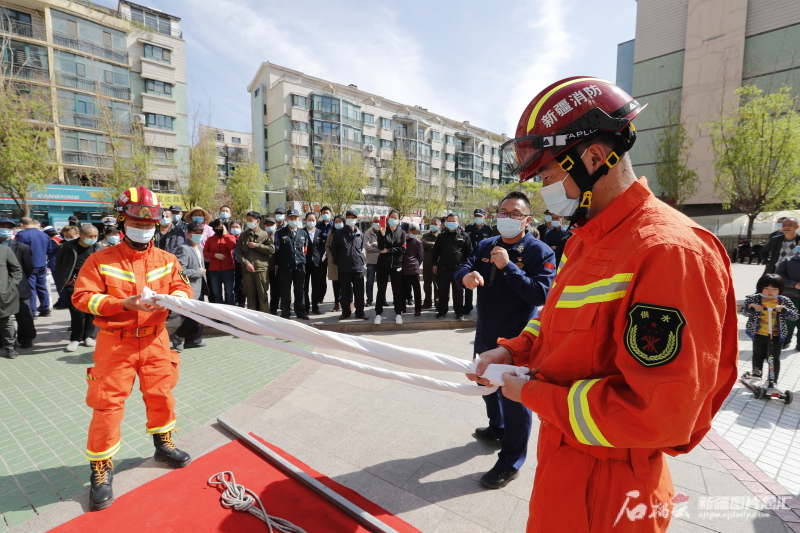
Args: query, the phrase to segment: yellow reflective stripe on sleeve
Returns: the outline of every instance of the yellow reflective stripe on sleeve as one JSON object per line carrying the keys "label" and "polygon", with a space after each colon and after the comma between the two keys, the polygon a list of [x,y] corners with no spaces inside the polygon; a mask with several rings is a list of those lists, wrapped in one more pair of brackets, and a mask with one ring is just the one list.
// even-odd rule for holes
{"label": "yellow reflective stripe on sleeve", "polygon": [[170,295],[178,297],[188,298],[188,296],[185,292],[181,291],[175,291]]}
{"label": "yellow reflective stripe on sleeve", "polygon": [[526,130],[528,133],[533,129],[538,114],[545,102],[556,92],[566,86],[583,81],[597,80],[598,81],[605,81],[598,78],[592,77],[587,77],[585,78],[581,78],[570,80],[551,89],[535,106],[529,118]]}
{"label": "yellow reflective stripe on sleeve", "polygon": [[88,308],[91,314],[100,315],[98,309],[99,305],[104,298],[109,296],[105,294],[95,294],[90,297],[88,304]]}
{"label": "yellow reflective stripe on sleeve", "polygon": [[135,283],[136,280],[133,272],[123,270],[113,266],[109,265],[100,264],[99,269],[100,273],[104,275],[109,276],[126,281],[129,281]]}
{"label": "yellow reflective stripe on sleeve", "polygon": [[146,277],[148,283],[156,280],[172,272],[173,267],[175,263],[171,263],[164,266],[154,270],[148,273]]}
{"label": "yellow reflective stripe on sleeve", "polygon": [[147,434],[158,434],[165,433],[171,431],[175,427],[176,421],[174,420],[165,426],[156,428],[147,428],[146,430]]}
{"label": "yellow reflective stripe on sleeve", "polygon": [[541,322],[537,319],[530,321],[523,331],[526,331],[537,337],[539,336],[541,326]]}
{"label": "yellow reflective stripe on sleeve", "polygon": [[112,457],[116,453],[120,450],[121,442],[119,442],[107,450],[103,452],[92,452],[86,448],[85,457],[90,461],[96,461],[108,459]]}
{"label": "yellow reflective stripe on sleeve", "polygon": [[574,433],[578,441],[587,445],[613,447],[603,435],[591,417],[590,409],[587,395],[592,386],[601,379],[594,379],[592,380],[580,380],[575,382],[570,389],[568,396],[568,403],[570,423]]}
{"label": "yellow reflective stripe on sleeve", "polygon": [[563,290],[561,295],[556,305],[557,308],[576,308],[590,303],[594,303],[610,301],[624,297],[634,273],[620,273],[612,277],[585,285],[577,286],[566,286]]}

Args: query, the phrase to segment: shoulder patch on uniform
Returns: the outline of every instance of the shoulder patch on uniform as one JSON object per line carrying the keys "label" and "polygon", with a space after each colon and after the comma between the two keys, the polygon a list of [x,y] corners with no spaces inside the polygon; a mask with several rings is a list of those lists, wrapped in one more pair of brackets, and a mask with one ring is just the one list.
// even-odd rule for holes
{"label": "shoulder patch on uniform", "polygon": [[624,335],[624,344],[628,352],[642,365],[648,367],[653,367],[667,364],[676,358],[680,351],[682,343],[682,330],[687,322],[679,309],[642,303],[635,303],[628,312],[628,320]]}
{"label": "shoulder patch on uniform", "polygon": [[180,270],[179,273],[179,275],[183,282],[187,284],[190,284],[190,281],[187,275],[184,270]]}

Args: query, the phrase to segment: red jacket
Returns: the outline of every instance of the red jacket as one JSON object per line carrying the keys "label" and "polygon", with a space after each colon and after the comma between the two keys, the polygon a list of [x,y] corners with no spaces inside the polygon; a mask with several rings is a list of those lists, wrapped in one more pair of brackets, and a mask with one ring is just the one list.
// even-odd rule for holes
{"label": "red jacket", "polygon": [[[209,262],[209,270],[214,271],[233,270],[235,266],[233,258],[233,254],[236,247],[236,237],[230,234],[226,234],[221,237],[217,237],[216,234],[211,236],[207,239],[203,249],[204,259]],[[224,255],[225,259],[221,260],[216,257],[218,253]]]}

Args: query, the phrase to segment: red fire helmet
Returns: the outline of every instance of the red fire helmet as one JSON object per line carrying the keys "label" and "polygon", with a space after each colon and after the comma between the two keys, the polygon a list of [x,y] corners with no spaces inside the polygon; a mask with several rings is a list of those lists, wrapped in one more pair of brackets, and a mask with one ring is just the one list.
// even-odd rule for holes
{"label": "red fire helmet", "polygon": [[114,209],[120,213],[119,218],[120,221],[127,220],[137,222],[143,222],[156,224],[162,217],[163,211],[160,201],[156,195],[144,186],[128,189],[121,194],[115,204]]}
{"label": "red fire helmet", "polygon": [[558,161],[564,171],[571,171],[577,160],[574,154],[566,153],[577,144],[597,137],[603,133],[610,133],[620,136],[614,150],[609,154],[603,174],[617,163],[624,152],[631,148],[635,139],[635,130],[631,121],[644,107],[624,91],[612,83],[594,77],[576,76],[557,81],[543,90],[532,100],[523,113],[517,128],[515,138],[504,143],[501,148],[502,160],[508,166],[503,175],[510,175],[524,181],[533,178],[545,164],[563,154]]}

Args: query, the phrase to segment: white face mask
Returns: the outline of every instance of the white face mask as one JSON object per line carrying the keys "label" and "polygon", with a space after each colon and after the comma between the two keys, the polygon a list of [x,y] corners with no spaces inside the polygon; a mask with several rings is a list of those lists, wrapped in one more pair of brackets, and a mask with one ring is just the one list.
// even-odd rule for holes
{"label": "white face mask", "polygon": [[506,218],[497,218],[497,229],[501,236],[507,238],[512,238],[518,235],[522,229],[522,221],[507,217]]}
{"label": "white face mask", "polygon": [[134,242],[143,244],[148,243],[152,240],[155,233],[155,225],[147,229],[142,229],[133,227],[125,226],[125,234],[130,240]]}
{"label": "white face mask", "polygon": [[576,210],[579,204],[578,199],[572,199],[567,197],[566,191],[563,183],[569,175],[568,173],[561,181],[545,186],[540,189],[540,193],[549,211],[555,214],[567,217],[572,216]]}

